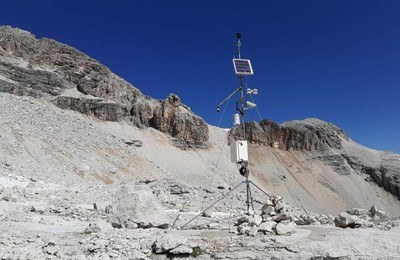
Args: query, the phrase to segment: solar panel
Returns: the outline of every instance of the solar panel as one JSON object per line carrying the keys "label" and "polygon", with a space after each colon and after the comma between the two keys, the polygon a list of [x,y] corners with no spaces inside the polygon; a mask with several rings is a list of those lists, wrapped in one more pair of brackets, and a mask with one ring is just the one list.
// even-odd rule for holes
{"label": "solar panel", "polygon": [[238,75],[253,75],[253,71],[250,60],[246,59],[233,59],[233,61],[235,72]]}

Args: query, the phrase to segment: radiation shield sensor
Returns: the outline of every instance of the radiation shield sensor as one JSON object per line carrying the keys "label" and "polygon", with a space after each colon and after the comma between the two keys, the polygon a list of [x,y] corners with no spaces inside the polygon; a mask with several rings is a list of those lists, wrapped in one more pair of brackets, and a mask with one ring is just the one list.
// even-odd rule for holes
{"label": "radiation shield sensor", "polygon": [[248,161],[248,146],[247,141],[235,141],[230,144],[231,160],[231,162],[237,163],[243,161]]}
{"label": "radiation shield sensor", "polygon": [[233,59],[233,63],[235,72],[236,75],[243,76],[247,76],[255,74],[253,72],[253,71],[250,60],[248,59]]}

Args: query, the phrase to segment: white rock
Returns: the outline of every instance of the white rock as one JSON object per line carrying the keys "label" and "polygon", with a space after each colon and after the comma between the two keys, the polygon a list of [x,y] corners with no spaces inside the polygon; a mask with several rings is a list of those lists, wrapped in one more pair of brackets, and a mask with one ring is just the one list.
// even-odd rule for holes
{"label": "white rock", "polygon": [[259,226],[258,225],[259,231],[270,233],[274,233],[274,229],[277,225],[277,223],[273,221],[262,222]]}
{"label": "white rock", "polygon": [[193,250],[191,247],[185,245],[181,245],[171,250],[169,253],[176,255],[187,254],[192,254]]}
{"label": "white rock", "polygon": [[355,222],[355,216],[353,216],[347,213],[341,213],[335,218],[334,222],[337,227],[343,227],[341,228],[349,227],[349,226],[354,224]]}
{"label": "white rock", "polygon": [[383,220],[383,219],[387,218],[387,214],[382,208],[378,208],[375,204],[374,206],[372,206],[370,210],[371,216],[372,217],[375,219]]}
{"label": "white rock", "polygon": [[354,209],[348,210],[346,212],[351,215],[362,216],[369,216],[370,214],[370,212],[366,209],[356,208],[352,208]]}
{"label": "white rock", "polygon": [[275,212],[275,208],[273,206],[266,204],[262,207],[262,213],[264,214],[271,215],[271,212]]}
{"label": "white rock", "polygon": [[249,226],[239,226],[238,229],[238,233],[242,235],[249,234],[249,233],[251,229],[251,227]]}
{"label": "white rock", "polygon": [[255,226],[253,225],[257,226],[261,224],[262,220],[263,220],[261,216],[257,214],[253,214],[255,215],[249,217],[248,222],[250,226]]}
{"label": "white rock", "polygon": [[248,234],[251,236],[255,236],[259,230],[259,227],[257,225],[253,225],[249,231]]}
{"label": "white rock", "polygon": [[285,220],[277,224],[276,229],[277,234],[280,235],[288,235],[294,232],[295,230],[296,225],[295,222],[289,220]]}
{"label": "white rock", "polygon": [[32,211],[37,213],[42,214],[46,211],[46,205],[42,205],[38,204],[40,205],[35,205],[32,207]]}
{"label": "white rock", "polygon": [[147,256],[141,252],[137,250],[133,250],[130,254],[128,258],[131,260],[143,260],[147,259]]}
{"label": "white rock", "polygon": [[157,241],[153,244],[152,248],[155,253],[163,253],[168,252],[173,249],[177,247],[186,243],[187,242],[187,238],[180,236],[169,234],[167,234],[157,239]]}
{"label": "white rock", "polygon": [[59,247],[54,245],[55,246],[46,246],[45,248],[45,252],[48,254],[53,255],[57,255],[57,254],[59,251]]}

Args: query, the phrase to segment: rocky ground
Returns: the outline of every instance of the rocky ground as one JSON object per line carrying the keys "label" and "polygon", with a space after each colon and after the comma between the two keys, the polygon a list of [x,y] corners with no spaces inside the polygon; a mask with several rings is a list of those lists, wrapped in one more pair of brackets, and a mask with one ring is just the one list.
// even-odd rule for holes
{"label": "rocky ground", "polygon": [[[384,219],[379,216],[370,217],[370,211],[359,209],[336,217],[335,222],[348,228],[335,227],[332,216],[313,214],[295,209],[285,203],[278,197],[273,197],[251,217],[241,214],[234,216],[229,206],[223,204],[218,208],[204,214],[187,226],[183,226],[198,213],[180,206],[199,194],[204,195],[208,193],[172,182],[160,181],[101,186],[96,186],[82,190],[55,184],[21,178],[1,177],[0,202],[0,259],[162,259],[178,257],[196,257],[200,259],[375,259],[396,259],[400,254],[400,219]],[[240,201],[234,199],[234,204],[240,205]],[[361,224],[355,229],[355,220]]]}
{"label": "rocky ground", "polygon": [[[21,97],[0,93],[1,118],[0,225],[2,232],[0,236],[0,255],[2,259],[41,259],[45,258],[82,259],[162,259],[172,257],[191,257],[225,259],[258,259],[278,258],[282,259],[357,258],[394,258],[400,255],[399,220],[388,217],[377,208],[371,211],[359,209],[340,214],[318,214],[291,206],[280,197],[275,195],[270,198],[253,187],[254,203],[254,214],[250,217],[244,214],[246,210],[246,193],[243,185],[188,224],[187,223],[242,180],[238,178],[230,182],[229,177],[223,170],[214,170],[215,176],[202,175],[202,181],[193,179],[190,186],[190,173],[184,174],[185,168],[171,172],[154,153],[153,158],[147,149],[157,143],[159,147],[166,146],[172,152],[181,150],[172,146],[164,135],[149,139],[141,129],[134,138],[114,125],[84,117],[74,112],[67,112],[28,97]],[[184,152],[196,154],[199,159],[205,156],[193,151]],[[116,138],[117,130],[125,139]],[[212,185],[207,185],[213,177]]]}

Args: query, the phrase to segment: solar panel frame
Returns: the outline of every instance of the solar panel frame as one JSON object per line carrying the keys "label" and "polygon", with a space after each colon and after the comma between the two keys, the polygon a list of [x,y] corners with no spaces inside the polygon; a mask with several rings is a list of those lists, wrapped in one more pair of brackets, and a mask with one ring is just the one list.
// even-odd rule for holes
{"label": "solar panel frame", "polygon": [[234,70],[235,70],[236,75],[244,75],[242,76],[248,75],[252,75],[254,74],[251,63],[249,59],[233,59]]}

